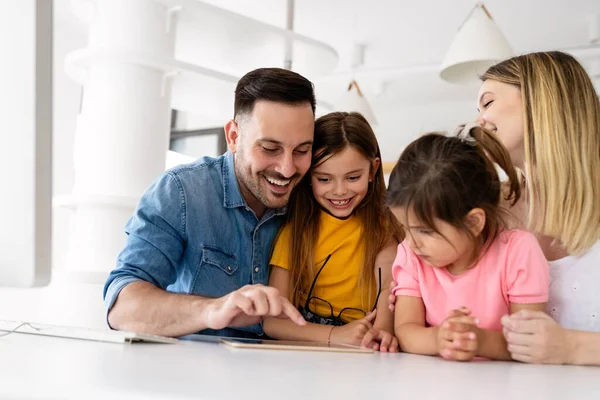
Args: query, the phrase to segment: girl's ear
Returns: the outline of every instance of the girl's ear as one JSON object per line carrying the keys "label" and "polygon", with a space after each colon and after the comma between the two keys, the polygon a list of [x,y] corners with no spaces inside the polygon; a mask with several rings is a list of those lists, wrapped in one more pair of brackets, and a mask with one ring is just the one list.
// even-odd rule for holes
{"label": "girl's ear", "polygon": [[373,160],[371,168],[371,173],[369,179],[370,182],[373,182],[377,173],[378,170],[381,164],[381,162],[380,158],[375,158],[375,160]]}
{"label": "girl's ear", "polygon": [[466,223],[472,234],[476,237],[480,235],[484,228],[486,223],[486,214],[484,210],[480,208],[473,208],[466,216]]}

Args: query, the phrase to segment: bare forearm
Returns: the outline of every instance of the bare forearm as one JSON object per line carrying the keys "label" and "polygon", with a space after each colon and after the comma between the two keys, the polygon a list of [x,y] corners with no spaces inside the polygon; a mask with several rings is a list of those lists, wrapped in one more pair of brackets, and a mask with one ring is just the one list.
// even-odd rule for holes
{"label": "bare forearm", "polygon": [[130,284],[123,288],[108,316],[108,320],[112,328],[121,330],[175,337],[194,333],[207,328],[206,322],[206,309],[213,300],[197,296],[169,293],[147,282],[138,281]]}
{"label": "bare forearm", "polygon": [[481,333],[478,338],[479,342],[477,355],[483,357],[495,360],[512,360],[511,356],[508,350],[506,341],[501,331],[497,331],[485,329],[481,329]]}
{"label": "bare forearm", "polygon": [[409,323],[396,325],[395,329],[395,333],[402,351],[409,353],[427,355],[438,355],[438,350],[437,342],[438,328],[436,327],[425,327],[420,325]]}
{"label": "bare forearm", "polygon": [[324,342],[328,341],[330,331],[334,327],[327,325],[323,325],[312,323],[308,323],[304,326],[300,326],[287,319],[271,318],[267,318],[263,323],[264,332],[270,337],[277,339],[301,341],[319,341]]}
{"label": "bare forearm", "polygon": [[569,356],[568,363],[578,365],[600,365],[600,332],[591,332],[568,330],[567,333],[567,341],[573,345],[572,351],[569,351]]}

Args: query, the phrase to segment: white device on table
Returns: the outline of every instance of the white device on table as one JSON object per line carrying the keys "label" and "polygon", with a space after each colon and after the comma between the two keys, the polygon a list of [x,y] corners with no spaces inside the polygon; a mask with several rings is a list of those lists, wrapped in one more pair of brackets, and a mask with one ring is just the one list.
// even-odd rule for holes
{"label": "white device on table", "polygon": [[148,334],[141,334],[133,332],[83,328],[77,327],[59,326],[29,322],[11,321],[0,321],[0,337],[12,334],[27,334],[86,340],[115,343],[149,342],[154,343],[178,343],[178,339]]}
{"label": "white device on table", "polygon": [[221,338],[220,342],[233,348],[248,349],[288,350],[303,351],[339,352],[354,353],[362,353],[369,354],[374,352],[373,349],[345,344],[338,344],[323,342],[290,341],[280,340],[253,339],[245,338],[228,338]]}

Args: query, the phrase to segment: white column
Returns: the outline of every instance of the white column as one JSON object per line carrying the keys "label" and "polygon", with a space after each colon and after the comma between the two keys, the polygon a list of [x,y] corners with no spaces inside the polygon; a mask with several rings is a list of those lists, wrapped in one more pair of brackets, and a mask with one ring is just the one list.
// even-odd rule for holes
{"label": "white column", "polygon": [[61,202],[74,210],[66,269],[71,276],[84,281],[101,281],[114,266],[117,255],[125,243],[124,225],[133,212],[140,196],[150,183],[164,171],[169,139],[170,111],[170,96],[169,73],[157,63],[151,63],[143,60],[169,60],[173,58],[175,29],[171,11],[165,6],[151,0],[96,0],[90,24],[87,69],[81,113],[78,117],[74,152],[75,178],[72,196]]}

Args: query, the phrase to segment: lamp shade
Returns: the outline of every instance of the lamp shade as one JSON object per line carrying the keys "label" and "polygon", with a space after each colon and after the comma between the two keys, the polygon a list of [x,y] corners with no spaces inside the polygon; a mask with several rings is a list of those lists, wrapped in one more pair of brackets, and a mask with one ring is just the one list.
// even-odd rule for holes
{"label": "lamp shade", "polygon": [[375,116],[367,100],[360,89],[357,82],[354,80],[348,85],[348,90],[343,93],[335,104],[336,111],[357,112],[361,113],[371,125],[376,125],[377,123]]}
{"label": "lamp shade", "polygon": [[500,30],[483,4],[477,4],[459,30],[452,43],[441,66],[440,76],[443,80],[453,83],[468,83],[477,79],[489,67],[514,55],[510,46]]}

